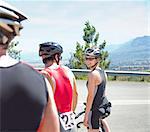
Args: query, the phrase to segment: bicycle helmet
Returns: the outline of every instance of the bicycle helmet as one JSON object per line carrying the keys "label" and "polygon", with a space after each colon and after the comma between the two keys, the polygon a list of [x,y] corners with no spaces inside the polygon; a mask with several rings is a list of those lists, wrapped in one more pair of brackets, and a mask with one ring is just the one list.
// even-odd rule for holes
{"label": "bicycle helmet", "polygon": [[57,43],[53,42],[46,42],[41,44],[40,45],[39,52],[39,56],[45,55],[46,57],[46,58],[54,56],[55,54],[59,54],[63,53],[63,48],[61,47],[62,46]]}
{"label": "bicycle helmet", "polygon": [[9,43],[15,36],[19,35],[20,30],[23,28],[21,24],[21,20],[22,21],[26,19],[28,18],[20,11],[14,7],[3,1],[0,1],[0,31],[1,29],[0,36],[0,44],[9,44]]}
{"label": "bicycle helmet", "polygon": [[90,47],[92,48],[87,48],[85,51],[85,56],[89,56],[97,58],[101,57],[100,56],[100,49],[96,47]]}

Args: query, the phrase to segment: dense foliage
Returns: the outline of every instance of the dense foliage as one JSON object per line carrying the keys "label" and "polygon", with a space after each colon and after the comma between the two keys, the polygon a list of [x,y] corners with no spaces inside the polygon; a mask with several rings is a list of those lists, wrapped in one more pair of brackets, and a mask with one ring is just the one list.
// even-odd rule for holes
{"label": "dense foliage", "polygon": [[76,44],[76,48],[75,52],[71,57],[69,61],[70,64],[69,65],[70,68],[75,68],[80,69],[85,68],[84,61],[84,53],[86,48],[94,46],[98,46],[99,47],[101,51],[100,58],[100,62],[99,66],[104,69],[110,68],[109,67],[110,62],[111,61],[107,60],[108,56],[109,55],[107,51],[104,51],[105,45],[106,45],[106,41],[104,40],[105,41],[101,44],[98,43],[99,38],[99,34],[100,33],[96,32],[96,28],[93,26],[89,24],[91,23],[87,22],[86,21],[85,26],[83,30],[84,34],[83,35],[84,44],[80,44],[78,41]]}

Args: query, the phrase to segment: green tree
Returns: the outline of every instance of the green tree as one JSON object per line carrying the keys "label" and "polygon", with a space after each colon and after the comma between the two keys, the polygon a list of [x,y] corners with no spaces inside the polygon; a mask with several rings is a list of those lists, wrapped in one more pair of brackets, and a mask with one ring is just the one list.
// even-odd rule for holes
{"label": "green tree", "polygon": [[17,50],[16,48],[19,43],[20,42],[11,42],[11,43],[8,48],[8,53],[11,57],[15,59],[20,60],[21,57],[20,56],[21,50]]}
{"label": "green tree", "polygon": [[83,37],[84,43],[83,45],[78,42],[76,44],[76,50],[74,54],[71,58],[70,62],[71,64],[70,63],[71,68],[85,68],[84,61],[84,53],[86,48],[94,46],[98,46],[99,47],[101,51],[100,58],[100,64],[98,65],[104,69],[110,68],[109,67],[110,61],[108,60],[107,59],[109,55],[107,51],[104,51],[105,45],[106,45],[106,41],[104,40],[105,41],[101,44],[98,44],[99,36],[99,34],[100,33],[96,32],[96,28],[93,26],[89,24],[91,23],[87,22],[86,21],[85,26],[83,30],[84,34]]}

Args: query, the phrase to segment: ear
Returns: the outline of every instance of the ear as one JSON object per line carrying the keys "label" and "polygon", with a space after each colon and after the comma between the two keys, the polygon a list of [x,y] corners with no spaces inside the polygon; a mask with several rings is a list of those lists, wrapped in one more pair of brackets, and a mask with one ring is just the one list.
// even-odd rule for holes
{"label": "ear", "polygon": [[55,54],[54,56],[55,60],[57,58],[57,54]]}
{"label": "ear", "polygon": [[56,59],[58,62],[59,58],[58,54],[55,54],[54,59],[55,57],[55,61]]}

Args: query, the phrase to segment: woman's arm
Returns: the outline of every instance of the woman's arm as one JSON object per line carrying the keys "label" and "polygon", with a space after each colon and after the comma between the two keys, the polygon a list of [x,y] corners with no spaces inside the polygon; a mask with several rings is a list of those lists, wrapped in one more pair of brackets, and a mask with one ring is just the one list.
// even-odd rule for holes
{"label": "woman's arm", "polygon": [[94,72],[90,72],[92,73],[89,73],[88,78],[88,93],[86,105],[86,108],[84,121],[84,125],[88,127],[88,115],[91,109],[94,97],[94,93],[96,85],[96,77],[97,77],[95,73]]}
{"label": "woman's arm", "polygon": [[102,123],[104,128],[106,132],[111,132],[110,128],[106,120],[104,119],[102,119]]}
{"label": "woman's arm", "polygon": [[94,91],[96,86],[95,75],[94,73],[90,73],[88,76],[88,93],[86,105],[86,109],[85,113],[89,113],[91,109],[94,97]]}

